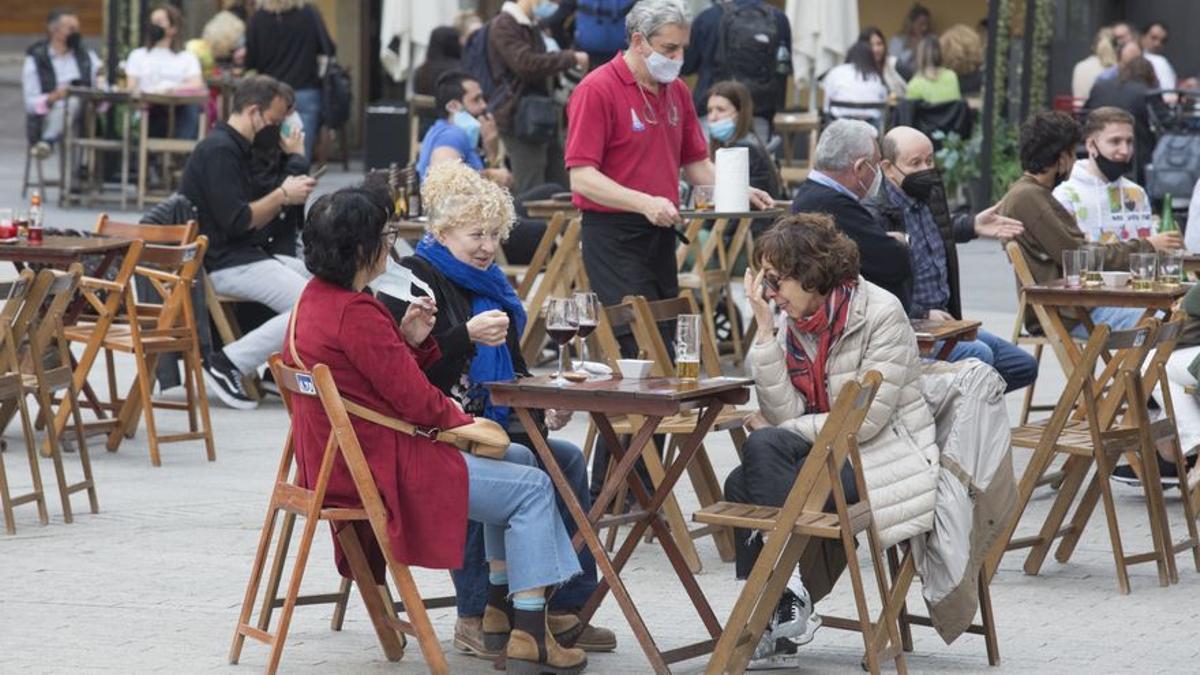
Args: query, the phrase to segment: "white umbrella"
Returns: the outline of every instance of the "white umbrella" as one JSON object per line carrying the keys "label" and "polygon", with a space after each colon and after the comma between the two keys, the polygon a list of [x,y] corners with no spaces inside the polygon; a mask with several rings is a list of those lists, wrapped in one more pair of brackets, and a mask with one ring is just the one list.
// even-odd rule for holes
{"label": "white umbrella", "polygon": [[[843,62],[845,55],[859,34],[858,2],[843,0],[788,0],[786,12],[791,23],[793,39],[792,50],[793,64],[797,87],[805,87],[830,68]],[[815,108],[815,86],[810,90],[812,103]]]}
{"label": "white umbrella", "polygon": [[434,28],[450,24],[458,9],[457,0],[383,0],[380,26],[381,62],[394,81],[407,79],[410,69],[419,64],[428,43],[429,35]]}

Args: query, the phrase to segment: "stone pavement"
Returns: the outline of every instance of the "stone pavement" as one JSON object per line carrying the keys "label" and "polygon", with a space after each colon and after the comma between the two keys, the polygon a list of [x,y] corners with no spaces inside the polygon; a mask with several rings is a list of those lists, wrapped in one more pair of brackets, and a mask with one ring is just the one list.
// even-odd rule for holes
{"label": "stone pavement", "polygon": [[[240,666],[227,665],[227,654],[286,427],[286,414],[276,399],[252,413],[212,407],[218,461],[206,463],[200,443],[166,446],[163,468],[151,468],[142,432],[111,454],[94,442],[93,455],[101,512],[91,516],[77,496],[75,524],[63,524],[57,493],[48,481],[51,524],[40,526],[30,506],[17,509],[17,536],[0,536],[0,673],[51,672],[259,672],[266,660],[266,648],[248,640]],[[1152,566],[1134,570],[1131,596],[1118,595],[1105,528],[1093,521],[1069,565],[1048,561],[1040,577],[1024,576],[1019,554],[1006,558],[992,588],[1003,661],[1000,669],[988,668],[981,639],[967,635],[948,647],[931,630],[914,627],[915,652],[908,657],[912,672],[1195,672],[1200,653],[1194,630],[1200,623],[1200,578],[1185,555],[1179,557],[1181,584],[1160,589]],[[415,643],[400,664],[385,661],[357,597],[353,598],[342,633],[329,631],[330,607],[298,607],[281,664],[286,672],[427,672]],[[657,545],[642,545],[626,567],[630,590],[660,643],[668,648],[700,637],[702,628]],[[1002,336],[1011,331],[1013,298],[1011,273],[995,243],[977,242],[961,247],[966,312]],[[13,89],[0,86],[0,207],[17,204],[22,154],[19,102]],[[826,629],[806,648],[802,673],[860,673],[861,641],[857,635]],[[649,667],[614,603],[608,600],[597,615],[597,623],[615,628],[620,644],[616,653],[591,655],[590,673],[645,673]],[[720,617],[727,616],[739,589],[731,565],[721,563],[710,540],[698,542],[705,569],[698,579]],[[1134,489],[1116,488],[1126,548],[1138,552],[1150,541],[1143,505]],[[322,527],[304,583],[305,592],[330,592],[339,583],[330,560],[330,539]],[[451,642],[453,610],[434,610],[432,616],[455,673],[488,673],[491,665],[452,652]],[[15,491],[29,486],[18,434],[9,428],[5,462]],[[724,476],[736,463],[729,437],[716,435],[708,445],[718,475]],[[845,579],[817,610],[851,617],[854,605]],[[97,211],[51,209],[47,222],[89,228]],[[418,570],[418,582],[426,595],[440,595],[450,589],[446,572]],[[1043,363],[1040,398],[1052,397],[1064,379],[1052,358]],[[1045,514],[1052,496],[1045,488],[1034,496],[1022,532],[1031,531]],[[1177,494],[1169,494],[1173,533],[1184,532]],[[586,428],[578,418],[560,435],[581,444]],[[165,432],[184,426],[181,415],[163,412],[160,423]],[[331,173],[322,183],[322,190],[353,181],[353,175]],[[697,507],[690,487],[678,492],[685,513]],[[132,362],[117,360],[123,383],[132,380]],[[700,672],[701,659],[680,664],[677,672]],[[1020,397],[1011,396],[1009,414],[1015,416]],[[1016,452],[1017,469],[1024,467],[1027,452]],[[42,461],[43,477],[50,477],[50,463]],[[920,605],[918,586],[909,601]]]}

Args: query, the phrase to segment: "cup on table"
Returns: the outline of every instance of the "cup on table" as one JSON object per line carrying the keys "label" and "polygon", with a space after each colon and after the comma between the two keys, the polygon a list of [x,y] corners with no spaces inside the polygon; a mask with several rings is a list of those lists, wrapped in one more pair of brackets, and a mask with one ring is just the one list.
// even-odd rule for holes
{"label": "cup on table", "polygon": [[696,185],[692,187],[691,200],[692,211],[704,211],[713,209],[714,189],[714,185]]}
{"label": "cup on table", "polygon": [[687,382],[693,382],[699,379],[700,351],[700,315],[694,314],[679,314],[677,320],[675,341],[676,375],[680,380]]}
{"label": "cup on table", "polygon": [[1085,247],[1089,254],[1088,262],[1088,266],[1084,274],[1083,284],[1087,287],[1098,287],[1103,285],[1102,272],[1105,272],[1104,267],[1105,247],[1098,245],[1092,245]]}
{"label": "cup on table", "polygon": [[1154,289],[1157,270],[1158,257],[1156,253],[1135,253],[1130,255],[1130,268],[1134,291],[1149,291]]}
{"label": "cup on table", "polygon": [[13,221],[13,210],[9,208],[0,209],[0,239],[9,239],[16,236],[16,227]]}
{"label": "cup on table", "polygon": [[1076,288],[1080,287],[1083,273],[1088,269],[1089,252],[1085,249],[1076,249],[1063,252],[1063,276],[1067,287]]}
{"label": "cup on table", "polygon": [[1184,278],[1183,269],[1183,251],[1173,250],[1175,251],[1164,251],[1158,254],[1158,282],[1165,290],[1174,290],[1180,287]]}

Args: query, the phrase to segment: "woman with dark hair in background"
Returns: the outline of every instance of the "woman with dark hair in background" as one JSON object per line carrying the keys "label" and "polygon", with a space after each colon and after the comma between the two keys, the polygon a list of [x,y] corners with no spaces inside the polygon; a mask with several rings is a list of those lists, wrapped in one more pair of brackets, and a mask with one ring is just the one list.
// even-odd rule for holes
{"label": "woman with dark hair in background", "polygon": [[763,142],[753,130],[753,102],[748,88],[739,82],[730,80],[715,83],[708,91],[707,104],[707,119],[710,141],[710,157],[714,158],[718,148],[745,147],[749,149],[749,179],[751,185],[777,198],[783,198],[782,181],[774,161]]}
{"label": "woman with dark hair in background", "polygon": [[435,95],[435,86],[438,79],[442,74],[460,69],[462,46],[458,30],[451,26],[436,27],[431,33],[424,61],[416,70],[414,86],[415,93],[430,96]]}
{"label": "woman with dark hair in background", "polygon": [[918,3],[914,3],[907,14],[900,33],[892,37],[888,45],[890,53],[896,56],[898,73],[907,79],[911,79],[917,69],[916,58],[917,47],[922,39],[933,34],[932,25],[932,15],[929,9]]}
{"label": "woman with dark hair in background", "polygon": [[873,122],[881,117],[881,110],[844,108],[830,105],[831,101],[851,103],[872,103],[883,104],[888,100],[889,90],[880,67],[869,43],[860,40],[852,45],[847,53],[846,62],[829,70],[822,80],[822,86],[825,92],[824,104],[826,112],[836,118],[847,118],[862,119]]}
{"label": "woman with dark hair in background", "polygon": [[893,55],[889,54],[886,40],[881,30],[872,26],[862,30],[858,37],[857,41],[866,43],[870,46],[872,54],[879,72],[880,72],[891,95],[899,98],[905,95],[907,82],[898,72],[896,68],[897,58]]}
{"label": "woman with dark hair in background", "polygon": [[[194,53],[182,49],[181,29],[182,17],[179,9],[172,5],[164,4],[153,8],[149,15],[145,36],[145,45],[130,52],[125,64],[127,87],[130,91],[157,94],[171,94],[177,92],[203,92],[204,82],[201,75],[201,65]],[[175,125],[173,137],[185,139],[197,138],[200,107],[195,105],[175,106]],[[169,112],[165,106],[150,106],[150,136],[163,137],[168,133]]]}

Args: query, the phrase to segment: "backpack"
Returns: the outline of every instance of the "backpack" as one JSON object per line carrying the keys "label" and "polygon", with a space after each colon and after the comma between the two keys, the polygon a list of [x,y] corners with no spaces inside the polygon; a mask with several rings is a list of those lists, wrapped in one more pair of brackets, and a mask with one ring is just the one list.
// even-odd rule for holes
{"label": "backpack", "polygon": [[1146,190],[1152,200],[1162,199],[1168,194],[1183,197],[1191,194],[1200,176],[1200,136],[1176,133],[1167,133],[1158,142],[1152,153],[1152,164],[1146,168]]}
{"label": "backpack", "polygon": [[750,90],[755,110],[774,110],[777,106],[782,90],[777,81],[777,65],[781,40],[773,8],[765,3],[741,4],[728,2],[724,7],[718,30],[718,43],[716,51],[714,81],[731,80],[739,81]]}
{"label": "backpack", "polygon": [[[351,116],[352,106],[352,81],[348,71],[337,62],[335,56],[335,48],[324,24],[317,10],[311,6],[304,7],[313,23],[322,49],[327,58],[327,63],[321,76],[321,88],[320,125],[332,129],[338,129],[345,125]],[[311,134],[316,131],[305,130]]]}
{"label": "backpack", "polygon": [[578,0],[575,17],[575,47],[580,50],[593,53],[612,54],[625,47],[625,16],[635,3],[628,0]]}
{"label": "backpack", "polygon": [[488,21],[471,35],[463,51],[461,62],[462,69],[480,84],[481,89],[490,109],[494,110],[500,108],[508,97],[508,82],[494,80],[488,52],[488,36],[492,22]]}

